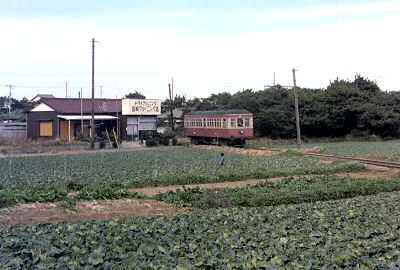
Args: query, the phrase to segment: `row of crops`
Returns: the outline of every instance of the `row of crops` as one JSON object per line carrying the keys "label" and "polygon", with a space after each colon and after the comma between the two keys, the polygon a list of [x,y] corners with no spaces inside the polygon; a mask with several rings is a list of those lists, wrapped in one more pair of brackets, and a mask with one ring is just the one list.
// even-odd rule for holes
{"label": "row of crops", "polygon": [[322,175],[311,177],[290,177],[279,181],[267,182],[262,184],[238,188],[229,188],[214,190],[208,190],[197,188],[172,191],[161,193],[155,196],[156,199],[170,203],[203,209],[221,207],[253,207],[268,206],[286,204],[292,204],[349,198],[375,194],[383,192],[400,191],[400,178],[395,178],[389,181],[388,180],[356,179],[348,177],[340,177],[333,175]]}
{"label": "row of crops", "polygon": [[0,228],[0,269],[176,269],[343,269],[398,269],[400,265],[400,192],[393,192],[376,195],[343,200],[265,207],[217,209],[165,217],[156,217],[102,221],[67,222]]}
{"label": "row of crops", "polygon": [[137,187],[229,181],[252,178],[267,178],[277,176],[284,176],[310,174],[332,173],[346,171],[355,171],[365,169],[362,165],[338,162],[333,164],[325,164],[313,159],[300,156],[283,154],[269,157],[252,157],[232,154],[227,156],[225,166],[219,166],[217,153],[201,149],[185,148],[156,149],[137,151],[93,153],[53,156],[32,156],[13,158],[0,158],[0,189],[31,186],[64,186],[71,182],[83,185],[102,183],[117,183],[126,187]]}

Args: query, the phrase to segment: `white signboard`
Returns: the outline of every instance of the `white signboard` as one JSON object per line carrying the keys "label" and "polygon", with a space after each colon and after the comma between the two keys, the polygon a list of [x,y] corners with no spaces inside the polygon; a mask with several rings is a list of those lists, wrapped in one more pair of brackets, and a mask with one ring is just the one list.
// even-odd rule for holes
{"label": "white signboard", "polygon": [[122,115],[160,115],[161,113],[161,100],[153,99],[123,99],[122,102]]}

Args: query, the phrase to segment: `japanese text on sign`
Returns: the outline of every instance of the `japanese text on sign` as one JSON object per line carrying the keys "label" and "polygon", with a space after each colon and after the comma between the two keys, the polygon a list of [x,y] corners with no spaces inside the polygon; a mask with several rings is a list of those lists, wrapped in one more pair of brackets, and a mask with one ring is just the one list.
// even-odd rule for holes
{"label": "japanese text on sign", "polygon": [[146,112],[146,113],[150,112],[154,112],[158,113],[159,111],[159,109],[156,101],[147,101],[143,100],[141,101],[135,101],[134,104],[131,109],[133,113],[134,112]]}
{"label": "japanese text on sign", "polygon": [[125,99],[123,100],[122,109],[122,114],[127,115],[160,115],[161,113],[161,101],[159,100],[154,100],[134,99]]}

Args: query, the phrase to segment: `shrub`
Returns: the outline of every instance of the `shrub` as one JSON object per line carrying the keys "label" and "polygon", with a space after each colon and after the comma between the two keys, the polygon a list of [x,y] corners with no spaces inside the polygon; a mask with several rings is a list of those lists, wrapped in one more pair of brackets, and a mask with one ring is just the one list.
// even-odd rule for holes
{"label": "shrub", "polygon": [[169,131],[165,131],[163,134],[163,136],[169,139],[171,139],[175,137],[176,135],[177,134],[173,131],[167,130]]}
{"label": "shrub", "polygon": [[67,190],[70,191],[78,191],[82,189],[83,188],[83,184],[77,182],[73,180],[71,180],[67,182]]}
{"label": "shrub", "polygon": [[101,149],[105,148],[106,144],[105,141],[100,141],[99,145],[100,149]]}
{"label": "shrub", "polygon": [[148,147],[152,147],[157,146],[157,141],[155,139],[151,138],[150,138],[146,140],[146,146]]}
{"label": "shrub", "polygon": [[169,144],[169,138],[167,137],[162,137],[158,140],[160,140],[160,144],[165,145],[163,146],[168,146]]}

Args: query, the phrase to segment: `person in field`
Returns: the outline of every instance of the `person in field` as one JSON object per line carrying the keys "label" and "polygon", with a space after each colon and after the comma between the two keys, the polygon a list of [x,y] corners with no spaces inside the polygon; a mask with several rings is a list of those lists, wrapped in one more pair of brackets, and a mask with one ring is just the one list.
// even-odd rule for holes
{"label": "person in field", "polygon": [[224,165],[225,160],[225,156],[224,153],[221,153],[219,157],[219,163],[221,166]]}

